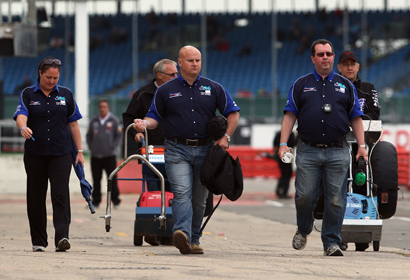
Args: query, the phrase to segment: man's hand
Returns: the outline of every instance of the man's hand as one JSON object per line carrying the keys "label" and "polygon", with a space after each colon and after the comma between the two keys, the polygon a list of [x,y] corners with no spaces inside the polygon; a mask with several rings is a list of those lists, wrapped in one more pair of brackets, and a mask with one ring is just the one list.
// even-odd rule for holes
{"label": "man's hand", "polygon": [[141,138],[145,138],[143,133],[138,133],[135,135],[135,139],[134,137],[135,142],[137,142],[141,143],[141,141],[142,143]]}
{"label": "man's hand", "polygon": [[145,121],[141,119],[134,119],[134,123],[133,128],[136,130],[140,132],[144,132],[147,125]]}
{"label": "man's hand", "polygon": [[279,145],[278,155],[280,159],[283,157],[285,152],[289,152],[290,153],[289,147],[286,145],[281,145],[280,147]]}
{"label": "man's hand", "polygon": [[368,159],[368,154],[366,148],[362,147],[364,148],[359,148],[356,155],[356,161],[358,161],[358,159],[361,155],[366,163]]}
{"label": "man's hand", "polygon": [[215,141],[214,145],[220,145],[222,149],[226,151],[229,147],[229,143],[226,136],[223,136],[223,137],[216,141]]}

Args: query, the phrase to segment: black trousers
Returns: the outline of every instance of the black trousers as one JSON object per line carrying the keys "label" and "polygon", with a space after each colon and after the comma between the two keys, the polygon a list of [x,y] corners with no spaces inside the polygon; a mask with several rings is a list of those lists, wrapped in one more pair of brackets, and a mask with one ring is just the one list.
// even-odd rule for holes
{"label": "black trousers", "polygon": [[277,161],[278,161],[281,172],[281,177],[279,178],[276,190],[276,193],[279,197],[283,197],[288,195],[288,191],[293,171],[292,168],[292,164],[288,164],[281,161],[278,156]]}
{"label": "black trousers", "polygon": [[[105,170],[107,177],[115,170],[116,166],[116,156],[111,156],[113,157],[99,158],[91,157],[91,167],[93,180],[92,201],[94,206],[98,206],[101,202],[101,182],[103,170]],[[114,205],[118,205],[121,201],[119,198],[119,190],[117,184],[117,176],[114,176],[112,180],[112,188],[111,199]]]}
{"label": "black trousers", "polygon": [[59,241],[63,238],[69,238],[69,226],[71,222],[70,196],[69,191],[69,179],[71,171],[71,153],[61,156],[41,156],[35,155],[25,152],[24,157],[24,161],[27,178],[27,210],[29,222],[32,245],[48,247],[46,226],[47,228],[47,219],[46,198],[48,186],[48,182],[50,182],[51,197],[53,212],[53,222],[55,230],[55,234],[54,239],[56,248]]}

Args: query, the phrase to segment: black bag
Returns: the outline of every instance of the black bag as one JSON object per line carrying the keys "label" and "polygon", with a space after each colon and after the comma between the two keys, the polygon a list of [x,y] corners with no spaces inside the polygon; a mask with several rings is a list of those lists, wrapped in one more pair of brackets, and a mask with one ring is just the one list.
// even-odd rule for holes
{"label": "black bag", "polygon": [[242,194],[243,190],[243,175],[238,156],[235,161],[230,154],[222,149],[219,145],[214,145],[209,151],[203,164],[200,176],[201,184],[205,185],[210,192],[216,195],[221,195],[221,196],[217,204],[209,215],[201,228],[200,234],[202,232],[212,215],[221,202],[223,195],[232,201],[236,201]]}
{"label": "black bag", "polygon": [[222,149],[219,145],[214,145],[209,151],[202,167],[200,178],[201,183],[207,187],[209,191],[216,195],[224,194],[230,201],[236,201],[241,195],[243,191],[243,175],[238,156],[235,161],[230,154]]}

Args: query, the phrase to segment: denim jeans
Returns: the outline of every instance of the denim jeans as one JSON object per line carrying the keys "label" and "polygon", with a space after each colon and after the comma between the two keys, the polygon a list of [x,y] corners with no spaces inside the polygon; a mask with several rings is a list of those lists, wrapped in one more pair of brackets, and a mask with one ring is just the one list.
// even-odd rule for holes
{"label": "denim jeans", "polygon": [[[314,220],[313,215],[313,211],[323,190],[325,197],[325,204],[321,236],[323,245],[325,250],[332,245],[339,245],[341,242],[340,232],[342,227],[346,205],[347,187],[347,176],[350,160],[350,154],[347,142],[344,142],[343,147],[336,147],[322,148],[310,146],[299,140],[297,147],[296,163],[297,169],[295,183],[296,192],[295,199],[298,231],[303,235],[311,234]],[[323,178],[323,184],[321,184],[321,178]]]}
{"label": "denim jeans", "polygon": [[208,192],[207,188],[200,183],[200,175],[202,166],[208,152],[213,144],[211,143],[207,145],[195,147],[191,147],[168,140],[165,140],[165,167],[174,197],[172,207],[174,222],[173,232],[180,230],[186,234],[191,244],[199,244],[200,230],[204,214]]}

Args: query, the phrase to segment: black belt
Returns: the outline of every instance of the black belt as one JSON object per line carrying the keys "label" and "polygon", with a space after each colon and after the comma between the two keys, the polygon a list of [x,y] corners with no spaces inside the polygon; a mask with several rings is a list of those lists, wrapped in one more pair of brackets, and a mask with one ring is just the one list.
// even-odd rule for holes
{"label": "black belt", "polygon": [[323,148],[333,147],[334,146],[339,147],[343,147],[343,143],[345,138],[345,136],[344,136],[335,142],[334,143],[326,144],[316,144],[312,143],[300,136],[300,140],[307,144],[307,145],[312,146]]}
{"label": "black belt", "polygon": [[194,147],[206,145],[212,140],[208,139],[180,139],[176,138],[166,137],[167,140],[173,141],[179,144],[182,144],[190,147]]}

